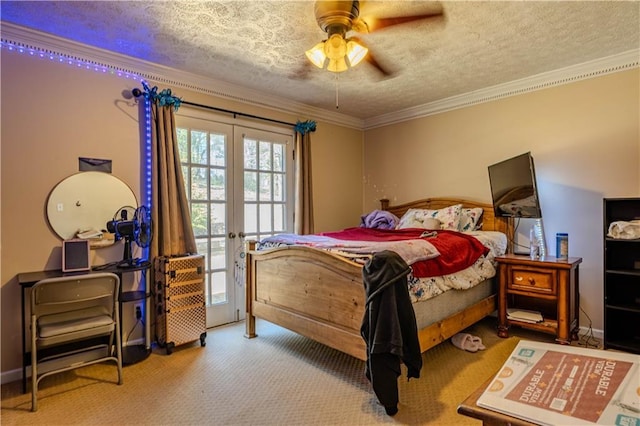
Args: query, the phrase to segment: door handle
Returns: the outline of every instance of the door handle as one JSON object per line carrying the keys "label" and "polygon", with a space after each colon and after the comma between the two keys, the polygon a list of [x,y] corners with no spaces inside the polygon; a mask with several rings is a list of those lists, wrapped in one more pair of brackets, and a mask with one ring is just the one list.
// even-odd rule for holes
{"label": "door handle", "polygon": [[247,235],[243,232],[239,232],[238,235],[240,238],[245,238],[246,236]]}
{"label": "door handle", "polygon": [[230,239],[234,239],[236,238],[236,234],[234,232],[230,232],[229,231],[228,236]]}

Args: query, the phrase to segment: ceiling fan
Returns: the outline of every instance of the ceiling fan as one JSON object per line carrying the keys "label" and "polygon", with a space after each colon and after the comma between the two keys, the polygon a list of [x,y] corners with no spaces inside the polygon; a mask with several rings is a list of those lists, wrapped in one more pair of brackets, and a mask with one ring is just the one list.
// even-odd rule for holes
{"label": "ceiling fan", "polygon": [[317,23],[323,31],[327,33],[327,39],[317,44],[305,53],[310,62],[319,68],[336,73],[343,72],[356,65],[365,59],[385,76],[390,76],[392,72],[379,64],[361,39],[350,34],[354,32],[368,34],[392,26],[430,19],[443,17],[443,11],[441,5],[436,2],[430,3],[431,11],[416,15],[388,17],[374,17],[366,19],[360,18],[360,2],[356,0],[352,1],[336,0],[318,0],[315,4],[314,10]]}

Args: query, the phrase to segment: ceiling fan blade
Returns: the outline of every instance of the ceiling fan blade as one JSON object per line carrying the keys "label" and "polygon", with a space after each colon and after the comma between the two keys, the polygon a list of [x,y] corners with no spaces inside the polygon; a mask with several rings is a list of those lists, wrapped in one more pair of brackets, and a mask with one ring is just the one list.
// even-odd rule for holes
{"label": "ceiling fan blade", "polygon": [[393,76],[395,73],[389,69],[380,65],[380,64],[375,58],[372,54],[370,50],[369,52],[365,58],[365,60],[377,70],[384,78],[388,78]]}
{"label": "ceiling fan blade", "polygon": [[368,52],[364,59],[366,61],[371,65],[384,77],[390,77],[395,73],[383,66],[375,59],[375,56],[372,51],[362,39],[358,37],[350,37],[350,41],[351,40],[355,41],[368,49]]}
{"label": "ceiling fan blade", "polygon": [[[444,18],[444,13],[441,6],[437,5],[432,11],[418,15],[391,17],[387,18],[371,17],[365,18],[357,21],[364,21],[366,29],[369,33],[393,26],[422,20]],[[357,30],[363,26],[359,23],[354,23],[354,29]]]}
{"label": "ceiling fan blade", "polygon": [[440,13],[438,14],[434,14],[418,15],[403,17],[383,18],[379,18],[373,19],[367,23],[368,29],[369,27],[369,32],[377,31],[388,27],[407,23],[439,17],[444,14]]}

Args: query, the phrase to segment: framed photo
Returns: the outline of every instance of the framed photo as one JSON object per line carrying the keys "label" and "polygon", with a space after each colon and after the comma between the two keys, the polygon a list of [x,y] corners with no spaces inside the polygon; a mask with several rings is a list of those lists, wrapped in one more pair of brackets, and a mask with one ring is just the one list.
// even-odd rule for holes
{"label": "framed photo", "polygon": [[91,270],[90,259],[90,245],[89,240],[83,239],[70,239],[66,240],[63,240],[62,251],[62,269],[63,273],[74,272],[87,272]]}

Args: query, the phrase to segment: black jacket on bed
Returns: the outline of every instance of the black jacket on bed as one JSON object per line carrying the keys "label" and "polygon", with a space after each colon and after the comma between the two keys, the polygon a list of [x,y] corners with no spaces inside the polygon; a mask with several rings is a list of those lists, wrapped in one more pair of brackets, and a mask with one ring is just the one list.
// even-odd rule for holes
{"label": "black jacket on bed", "polygon": [[378,399],[389,415],[397,414],[398,394],[397,378],[401,375],[401,362],[407,366],[407,378],[419,378],[422,362],[415,315],[409,294],[407,276],[411,269],[397,253],[390,251],[383,251],[375,254],[365,265],[362,272],[366,295],[366,307],[361,329],[361,334],[366,343],[367,357],[365,372]]}

